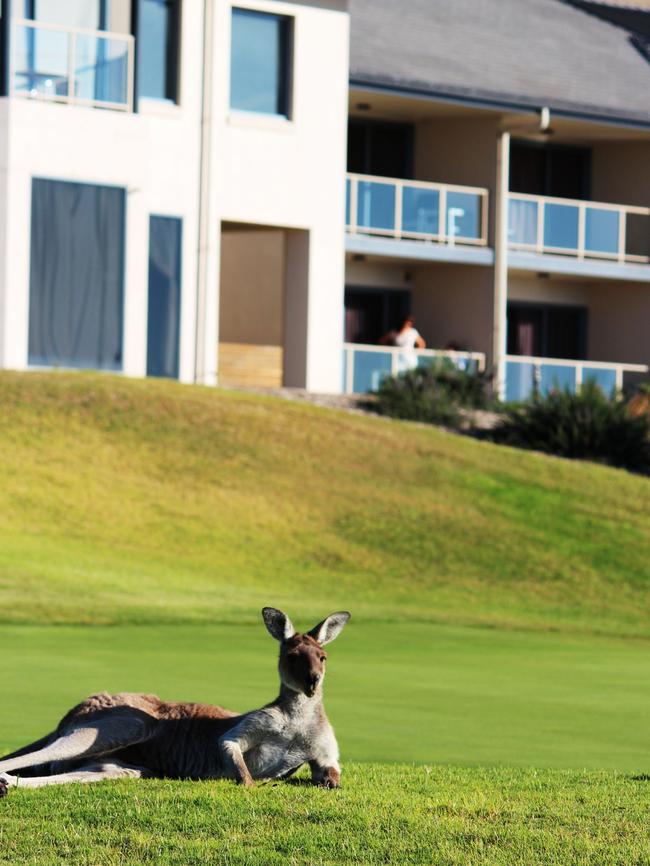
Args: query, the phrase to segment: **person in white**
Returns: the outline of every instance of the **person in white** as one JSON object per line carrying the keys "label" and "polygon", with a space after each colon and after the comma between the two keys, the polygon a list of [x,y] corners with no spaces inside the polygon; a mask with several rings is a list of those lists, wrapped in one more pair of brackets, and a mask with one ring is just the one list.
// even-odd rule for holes
{"label": "person in white", "polygon": [[417,356],[415,352],[416,348],[423,349],[426,345],[425,341],[415,327],[414,319],[408,315],[404,320],[399,330],[395,332],[394,341],[394,345],[402,349],[398,356],[398,371],[401,373],[416,368],[418,364]]}

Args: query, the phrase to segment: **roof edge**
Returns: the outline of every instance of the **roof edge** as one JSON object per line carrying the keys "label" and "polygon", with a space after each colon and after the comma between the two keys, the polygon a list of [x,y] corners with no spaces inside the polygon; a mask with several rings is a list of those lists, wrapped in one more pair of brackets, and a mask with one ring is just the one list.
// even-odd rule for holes
{"label": "roof edge", "polygon": [[536,112],[542,107],[548,106],[554,115],[588,121],[597,121],[605,124],[629,128],[650,130],[650,117],[632,116],[610,112],[599,112],[596,107],[565,104],[559,104],[551,99],[547,100],[534,99],[510,94],[483,92],[479,90],[448,87],[429,87],[419,84],[399,83],[377,77],[367,76],[351,73],[349,81],[350,87],[371,91],[397,94],[490,110],[501,110],[525,114]]}

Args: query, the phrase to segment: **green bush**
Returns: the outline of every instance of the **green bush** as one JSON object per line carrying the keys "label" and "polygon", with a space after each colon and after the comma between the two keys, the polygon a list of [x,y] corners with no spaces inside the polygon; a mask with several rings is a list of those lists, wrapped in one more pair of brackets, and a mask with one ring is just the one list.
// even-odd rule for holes
{"label": "green bush", "polygon": [[493,432],[493,439],[501,443],[570,458],[590,460],[650,475],[650,433],[648,417],[632,417],[623,401],[606,397],[596,383],[588,382],[575,395],[566,390],[553,390],[546,396],[538,396],[528,403],[507,408],[504,420]]}
{"label": "green bush", "polygon": [[375,399],[371,405],[377,413],[391,417],[453,427],[459,426],[462,421],[462,410],[485,408],[489,405],[488,391],[489,377],[483,373],[476,373],[460,370],[448,363],[439,362],[429,366],[417,368],[394,377],[385,378],[375,393]]}

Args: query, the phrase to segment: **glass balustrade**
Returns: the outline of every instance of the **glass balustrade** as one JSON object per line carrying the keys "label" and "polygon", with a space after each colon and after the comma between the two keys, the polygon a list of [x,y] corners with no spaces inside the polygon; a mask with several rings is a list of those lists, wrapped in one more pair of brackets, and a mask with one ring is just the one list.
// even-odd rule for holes
{"label": "glass balustrade", "polygon": [[622,388],[625,373],[647,373],[647,366],[630,364],[586,361],[561,361],[553,359],[507,356],[505,368],[505,399],[510,402],[522,402],[530,399],[536,394],[545,396],[554,390],[567,390],[574,394],[583,384],[589,381],[595,382],[608,397]]}
{"label": "glass balustrade", "polygon": [[129,36],[120,36],[54,26],[33,22],[19,21],[14,23],[12,66],[12,94],[122,109],[129,109],[131,103],[133,38]]}
{"label": "glass balustrade", "polygon": [[346,180],[346,224],[349,232],[401,238],[437,241],[443,243],[485,245],[487,241],[484,222],[487,204],[487,191],[451,186],[354,175],[349,175]]}
{"label": "glass balustrade", "polygon": [[579,201],[551,199],[544,197],[510,193],[507,231],[510,248],[527,250],[541,254],[545,253],[574,256],[579,258],[612,259],[621,262],[650,262],[650,209]]}
{"label": "glass balustrade", "polygon": [[[408,360],[403,352],[396,348],[383,347],[349,343],[344,345],[343,360],[343,390],[347,393],[364,393],[377,390],[382,381],[385,377],[403,372],[410,368],[410,352]],[[439,350],[416,350],[414,353],[418,367],[426,367],[435,364],[472,372],[483,370],[485,366],[485,357],[482,353],[454,352]]]}

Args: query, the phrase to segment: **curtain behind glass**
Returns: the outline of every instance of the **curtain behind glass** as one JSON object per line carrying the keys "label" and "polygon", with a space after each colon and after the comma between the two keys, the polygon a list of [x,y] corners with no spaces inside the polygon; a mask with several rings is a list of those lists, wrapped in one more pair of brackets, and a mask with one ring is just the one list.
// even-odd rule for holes
{"label": "curtain behind glass", "polygon": [[149,258],[147,375],[174,378],[178,378],[179,333],[180,319],[180,289],[182,224],[180,219],[164,217],[151,216],[150,223]]}
{"label": "curtain behind glass", "polygon": [[137,54],[137,82],[138,96],[162,100],[175,101],[177,97],[177,62],[179,31],[179,0],[138,0],[138,28],[136,48]]}
{"label": "curtain behind glass", "polygon": [[32,186],[31,250],[29,337],[29,363],[35,365],[75,367],[118,370],[122,367],[123,269],[124,255],[124,191],[116,188],[38,179],[33,179]]}

